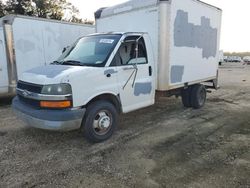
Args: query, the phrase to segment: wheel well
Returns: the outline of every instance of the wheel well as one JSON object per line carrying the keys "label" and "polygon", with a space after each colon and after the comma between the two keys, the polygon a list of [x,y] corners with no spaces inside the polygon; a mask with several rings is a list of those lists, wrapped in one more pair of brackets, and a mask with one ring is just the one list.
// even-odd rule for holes
{"label": "wheel well", "polygon": [[120,95],[116,96],[112,94],[103,94],[98,96],[97,96],[88,102],[86,106],[87,106],[92,103],[99,100],[103,100],[108,101],[114,105],[118,112],[119,113],[123,112],[122,111],[121,104],[119,96]]}

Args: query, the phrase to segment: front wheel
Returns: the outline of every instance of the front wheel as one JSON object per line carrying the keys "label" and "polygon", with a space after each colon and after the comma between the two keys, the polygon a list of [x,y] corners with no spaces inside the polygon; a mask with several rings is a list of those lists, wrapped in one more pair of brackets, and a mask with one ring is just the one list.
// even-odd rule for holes
{"label": "front wheel", "polygon": [[110,138],[112,135],[115,129],[117,123],[118,115],[117,111],[113,104],[110,103],[106,101],[96,101],[88,106],[86,112],[85,116],[82,123],[82,129],[85,136],[89,141],[96,143],[104,141]]}

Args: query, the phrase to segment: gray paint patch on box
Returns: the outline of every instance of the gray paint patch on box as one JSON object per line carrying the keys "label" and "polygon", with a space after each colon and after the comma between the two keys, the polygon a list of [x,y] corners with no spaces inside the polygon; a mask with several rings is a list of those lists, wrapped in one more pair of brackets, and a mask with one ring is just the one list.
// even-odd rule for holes
{"label": "gray paint patch on box", "polygon": [[174,66],[172,66],[171,69],[171,83],[177,83],[182,82],[184,71],[184,66],[178,65]]}
{"label": "gray paint patch on box", "polygon": [[23,53],[25,54],[26,53],[31,51],[35,49],[35,44],[32,42],[28,40],[21,39],[17,41],[17,50],[19,50]]}
{"label": "gray paint patch on box", "polygon": [[202,57],[205,58],[214,57],[216,56],[217,48],[217,30],[216,28],[212,28],[210,24],[210,19],[205,17],[201,17],[201,25],[197,25],[188,22],[188,13],[182,10],[178,10],[174,25],[174,43],[176,47],[189,47],[194,48],[196,47],[202,49]]}
{"label": "gray paint patch on box", "polygon": [[146,82],[144,83],[135,83],[134,90],[134,94],[135,96],[144,95],[149,95],[151,93],[152,89],[152,83],[150,82]]}

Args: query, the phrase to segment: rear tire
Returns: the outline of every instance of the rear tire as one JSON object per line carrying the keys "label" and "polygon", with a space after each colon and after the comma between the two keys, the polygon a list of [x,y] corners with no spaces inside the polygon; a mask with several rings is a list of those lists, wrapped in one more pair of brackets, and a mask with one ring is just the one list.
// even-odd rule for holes
{"label": "rear tire", "polygon": [[86,113],[82,123],[82,130],[86,139],[90,141],[90,142],[97,143],[102,142],[110,138],[112,135],[114,131],[117,124],[118,116],[117,110],[116,109],[113,104],[110,103],[106,101],[101,100],[99,101],[94,102],[87,107]]}
{"label": "rear tire", "polygon": [[194,109],[198,109],[202,108],[205,104],[207,95],[207,92],[205,86],[201,84],[197,84],[197,85],[192,86],[191,97],[191,105]]}

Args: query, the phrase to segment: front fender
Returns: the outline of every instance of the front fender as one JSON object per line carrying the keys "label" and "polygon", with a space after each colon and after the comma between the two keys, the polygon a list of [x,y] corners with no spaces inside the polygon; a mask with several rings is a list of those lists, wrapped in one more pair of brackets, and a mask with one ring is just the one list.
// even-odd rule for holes
{"label": "front fender", "polygon": [[[68,79],[72,87],[73,101],[73,105],[74,107],[78,107],[83,106],[87,104],[94,98],[100,95],[108,94],[116,96],[119,94],[117,78],[117,73],[115,69],[116,68],[105,67],[101,67],[99,68],[95,67],[87,70],[89,71],[81,72],[76,73],[78,74],[73,74],[69,75]],[[106,74],[107,71],[111,71],[112,68],[113,72],[114,72],[111,77],[107,77]]]}
{"label": "front fender", "polygon": [[90,97],[89,97],[83,105],[84,106],[88,105],[89,103],[95,99],[97,99],[101,97],[102,96],[110,96],[115,98],[120,102],[119,94],[117,93],[112,92],[108,91],[107,92],[103,92],[97,93],[97,94]]}

